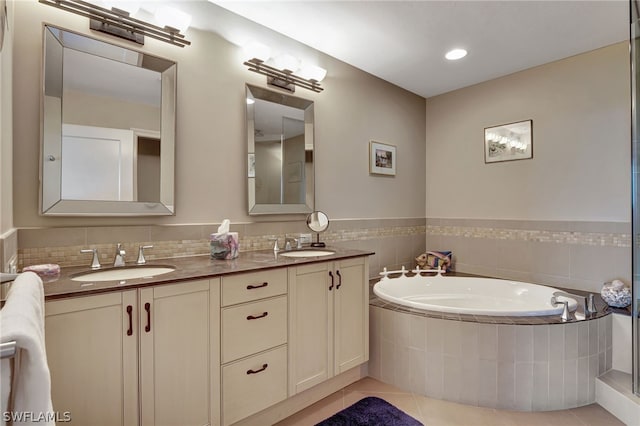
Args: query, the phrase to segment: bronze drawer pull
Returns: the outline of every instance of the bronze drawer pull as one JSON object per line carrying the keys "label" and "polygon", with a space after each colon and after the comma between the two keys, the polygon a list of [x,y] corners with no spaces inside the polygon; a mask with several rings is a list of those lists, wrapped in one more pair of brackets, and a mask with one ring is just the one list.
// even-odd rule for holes
{"label": "bronze drawer pull", "polygon": [[151,331],[151,307],[149,302],[145,303],[144,307],[147,313],[147,324],[145,328],[146,333]]}
{"label": "bronze drawer pull", "polygon": [[246,289],[249,290],[261,288],[268,286],[268,282],[263,282],[262,284],[258,285],[247,285]]}
{"label": "bronze drawer pull", "polygon": [[129,319],[129,328],[127,331],[127,335],[130,336],[133,334],[132,323],[132,311],[133,307],[130,305],[128,305],[126,309]]}
{"label": "bronze drawer pull", "polygon": [[264,311],[263,314],[256,316],[250,315],[245,318],[248,320],[253,320],[263,318],[267,316],[268,314],[268,312]]}
{"label": "bronze drawer pull", "polygon": [[329,271],[329,275],[331,278],[331,285],[329,287],[329,291],[331,291],[333,289],[334,285],[334,276],[332,272],[333,271]]}
{"label": "bronze drawer pull", "polygon": [[248,375],[252,374],[256,374],[261,372],[267,369],[268,365],[269,364],[265,364],[267,363],[263,364],[262,368],[261,368],[257,370],[251,370],[253,369],[248,370],[246,374]]}
{"label": "bronze drawer pull", "polygon": [[342,283],[342,278],[341,274],[339,270],[337,270],[336,273],[338,277],[338,283],[336,287],[336,289],[339,289],[341,287]]}

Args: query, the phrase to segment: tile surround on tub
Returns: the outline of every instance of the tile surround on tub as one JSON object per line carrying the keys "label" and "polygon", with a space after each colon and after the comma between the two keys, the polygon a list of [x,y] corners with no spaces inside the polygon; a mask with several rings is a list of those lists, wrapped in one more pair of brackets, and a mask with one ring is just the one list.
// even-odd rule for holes
{"label": "tile surround on tub", "polygon": [[[369,376],[403,389],[431,397],[472,405],[522,411],[544,411],[571,408],[595,402],[595,378],[606,371],[612,348],[602,336],[611,332],[611,315],[592,320],[573,323],[527,325],[479,323],[469,323],[436,318],[371,305],[370,310],[370,351]],[[578,336],[587,336],[588,344],[579,343]],[[407,334],[405,329],[409,323],[412,332]],[[478,351],[471,349],[476,343]]]}

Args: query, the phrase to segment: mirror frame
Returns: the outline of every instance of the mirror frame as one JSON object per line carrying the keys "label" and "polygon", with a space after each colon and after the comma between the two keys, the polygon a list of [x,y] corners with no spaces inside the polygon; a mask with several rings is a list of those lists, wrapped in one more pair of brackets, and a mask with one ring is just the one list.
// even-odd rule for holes
{"label": "mirror frame", "polygon": [[[255,113],[254,104],[245,101],[246,107],[247,171],[246,169],[248,196],[248,215],[284,214],[308,214],[314,210],[315,200],[315,162],[311,161],[311,175],[305,175],[306,179],[312,178],[311,184],[306,186],[310,193],[305,192],[306,204],[259,204],[255,202],[255,174],[251,174],[250,156],[255,154],[255,125],[254,121]],[[270,102],[300,109],[304,111],[305,141],[305,146],[312,146],[312,153],[315,149],[314,120],[314,102],[304,99],[273,91],[257,86],[246,84],[246,99],[259,99]]]}
{"label": "mirror frame", "polygon": [[[40,156],[40,175],[39,214],[45,216],[164,216],[175,215],[175,136],[177,81],[177,63],[172,61],[132,49],[128,47],[94,38],[82,33],[68,30],[57,26],[44,23],[42,35],[43,44],[41,85]],[[45,100],[47,61],[47,36],[51,35],[59,42],[62,49],[66,48],[49,28],[83,37],[97,42],[115,46],[149,58],[155,64],[166,62],[167,67],[162,66],[161,79],[160,160],[161,164],[160,187],[160,202],[117,201],[105,200],[77,200],[61,199],[61,167],[47,168],[45,164],[60,156],[60,142],[53,141],[53,148],[50,153],[48,150],[52,142],[45,139],[45,126],[62,127],[61,107],[51,114],[47,114]],[[61,66],[63,58],[57,58]],[[50,62],[57,59],[49,58]]]}

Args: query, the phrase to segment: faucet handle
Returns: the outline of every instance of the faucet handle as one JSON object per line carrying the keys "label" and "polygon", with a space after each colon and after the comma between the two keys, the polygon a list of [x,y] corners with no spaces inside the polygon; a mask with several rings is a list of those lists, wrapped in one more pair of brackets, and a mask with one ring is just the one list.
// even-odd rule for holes
{"label": "faucet handle", "polygon": [[83,253],[92,253],[93,255],[91,264],[91,268],[94,269],[99,269],[101,266],[98,255],[97,248],[92,248],[94,249],[81,249],[80,252]]}
{"label": "faucet handle", "polygon": [[597,312],[597,309],[595,305],[595,297],[593,293],[589,293],[587,301],[587,305],[585,314],[593,314]]}
{"label": "faucet handle", "polygon": [[562,320],[565,321],[569,321],[573,319],[571,314],[569,310],[569,302],[567,301],[561,301],[556,299],[555,294],[551,299],[551,304],[555,305],[562,304],[563,306],[563,311],[561,315]]}
{"label": "faucet handle", "polygon": [[136,264],[141,265],[146,263],[146,260],[144,256],[144,250],[153,248],[153,245],[146,245],[142,246],[139,246],[138,258],[137,259]]}
{"label": "faucet handle", "polygon": [[273,251],[276,252],[280,251],[280,248],[278,242],[278,238],[276,237],[274,238],[268,238],[269,241],[274,241]]}

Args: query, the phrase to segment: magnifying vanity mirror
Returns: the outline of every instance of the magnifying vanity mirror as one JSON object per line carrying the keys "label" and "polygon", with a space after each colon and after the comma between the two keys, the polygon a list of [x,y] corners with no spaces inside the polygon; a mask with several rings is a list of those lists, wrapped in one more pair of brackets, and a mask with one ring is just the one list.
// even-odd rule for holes
{"label": "magnifying vanity mirror", "polygon": [[307,227],[311,230],[316,233],[316,242],[312,242],[311,245],[313,247],[325,247],[325,243],[320,241],[320,233],[325,231],[329,226],[329,220],[326,214],[320,211],[315,211],[308,215],[306,221]]}
{"label": "magnifying vanity mirror", "polygon": [[177,63],[45,24],[44,33],[43,113],[41,155],[41,214],[63,216],[115,216],[174,215],[174,169],[176,78]]}
{"label": "magnifying vanity mirror", "polygon": [[248,211],[249,215],[308,213],[313,212],[314,202],[314,165],[313,161],[314,139],[314,105],[311,101],[275,92],[255,86],[246,85],[246,110],[248,161]]}

